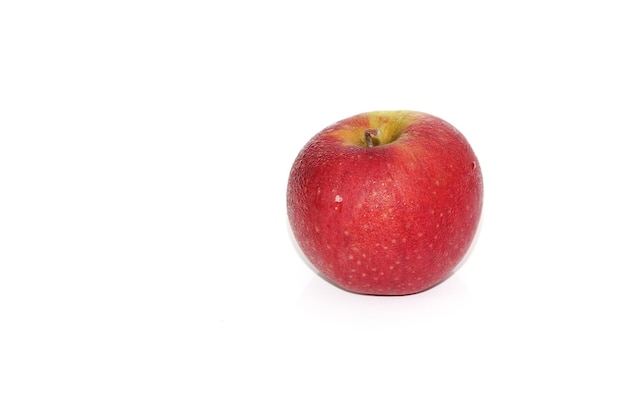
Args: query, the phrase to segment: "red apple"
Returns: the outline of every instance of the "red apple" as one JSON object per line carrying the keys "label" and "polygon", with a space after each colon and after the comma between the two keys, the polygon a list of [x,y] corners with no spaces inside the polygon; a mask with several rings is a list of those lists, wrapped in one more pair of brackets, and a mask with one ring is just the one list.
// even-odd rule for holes
{"label": "red apple", "polygon": [[287,192],[288,217],[295,238],[304,255],[323,277],[340,287],[355,293],[379,295],[403,295],[417,293],[433,287],[451,275],[468,250],[476,233],[482,208],[483,192],[482,174],[477,158],[464,136],[450,124],[432,115],[411,111],[381,111],[360,114],[335,123],[315,135],[300,152],[291,169]]}

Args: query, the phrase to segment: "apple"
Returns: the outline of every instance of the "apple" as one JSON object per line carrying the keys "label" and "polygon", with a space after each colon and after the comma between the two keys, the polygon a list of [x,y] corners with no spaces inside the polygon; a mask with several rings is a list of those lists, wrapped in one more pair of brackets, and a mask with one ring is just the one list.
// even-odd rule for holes
{"label": "apple", "polygon": [[316,134],[301,150],[291,168],[287,189],[287,213],[293,235],[303,254],[322,277],[339,287],[354,293],[377,295],[409,295],[427,290],[451,276],[469,249],[477,230],[483,203],[483,181],[479,162],[465,137],[448,122],[429,114],[412,111],[376,111],[356,115],[335,123]]}

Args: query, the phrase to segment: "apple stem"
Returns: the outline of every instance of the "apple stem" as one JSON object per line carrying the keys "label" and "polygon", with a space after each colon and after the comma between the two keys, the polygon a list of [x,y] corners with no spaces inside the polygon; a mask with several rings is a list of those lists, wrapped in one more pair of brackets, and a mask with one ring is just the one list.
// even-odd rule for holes
{"label": "apple stem", "polygon": [[374,138],[378,139],[379,131],[376,129],[366,129],[365,132],[365,139],[367,146],[368,147],[372,147],[374,146],[374,142],[373,140]]}

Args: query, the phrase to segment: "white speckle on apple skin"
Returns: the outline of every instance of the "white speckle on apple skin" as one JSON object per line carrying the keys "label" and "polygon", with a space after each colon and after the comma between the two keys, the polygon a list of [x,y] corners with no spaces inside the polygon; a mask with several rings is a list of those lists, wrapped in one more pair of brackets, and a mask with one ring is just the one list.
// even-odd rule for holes
{"label": "white speckle on apple skin", "polygon": [[334,201],[338,203],[342,202],[343,200],[341,196],[340,195],[336,195],[335,198],[335,200]]}

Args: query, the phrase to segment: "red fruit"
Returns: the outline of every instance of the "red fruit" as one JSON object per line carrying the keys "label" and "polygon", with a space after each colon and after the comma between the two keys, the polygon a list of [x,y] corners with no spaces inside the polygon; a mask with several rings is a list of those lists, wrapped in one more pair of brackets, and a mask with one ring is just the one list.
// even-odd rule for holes
{"label": "red fruit", "polygon": [[447,122],[428,114],[409,111],[362,113],[331,125],[313,137],[300,152],[291,169],[287,192],[288,217],[296,240],[304,254],[315,268],[332,283],[355,293],[383,295],[406,295],[426,290],[449,277],[469,249],[475,235],[482,209],[483,185],[481,170],[476,156],[464,136]]}

